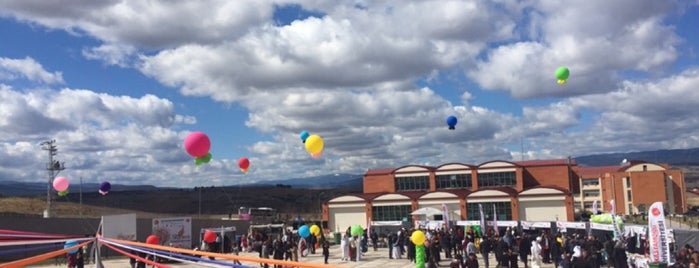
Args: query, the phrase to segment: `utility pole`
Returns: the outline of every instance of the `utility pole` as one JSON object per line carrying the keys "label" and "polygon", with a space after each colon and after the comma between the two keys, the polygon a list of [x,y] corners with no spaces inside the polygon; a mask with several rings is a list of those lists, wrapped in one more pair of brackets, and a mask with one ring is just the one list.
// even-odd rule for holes
{"label": "utility pole", "polygon": [[57,153],[58,150],[55,144],[56,140],[48,140],[40,143],[42,150],[46,150],[48,153],[48,163],[46,168],[48,172],[47,197],[47,207],[44,213],[44,218],[51,218],[52,198],[52,193],[51,189],[53,180],[64,167],[63,163],[58,161],[53,158]]}

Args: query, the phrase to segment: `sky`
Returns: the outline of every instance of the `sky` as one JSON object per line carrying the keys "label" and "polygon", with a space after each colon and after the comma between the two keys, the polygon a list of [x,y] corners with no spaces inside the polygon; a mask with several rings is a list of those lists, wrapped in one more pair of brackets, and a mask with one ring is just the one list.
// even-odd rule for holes
{"label": "sky", "polygon": [[[699,147],[699,1],[607,0],[576,1],[532,0],[414,1],[314,0],[304,1],[244,0],[160,1],[156,0],[78,1],[0,0],[0,181],[47,182],[47,152],[38,144],[54,138],[59,149],[56,159],[66,164],[60,175],[76,181],[180,187],[228,185],[341,173],[362,174],[369,169],[392,168],[413,164],[435,166],[454,162],[477,165],[492,160],[508,161],[563,158],[594,154]],[[183,148],[184,138],[198,130],[210,137],[212,161],[198,166]],[[304,130],[322,137],[325,145],[322,158],[312,159],[298,135]],[[555,70],[565,65],[571,73],[565,85],[556,84]],[[248,173],[240,172],[238,158],[247,157],[251,163]],[[452,115],[459,118],[454,130],[448,130],[445,118]]]}

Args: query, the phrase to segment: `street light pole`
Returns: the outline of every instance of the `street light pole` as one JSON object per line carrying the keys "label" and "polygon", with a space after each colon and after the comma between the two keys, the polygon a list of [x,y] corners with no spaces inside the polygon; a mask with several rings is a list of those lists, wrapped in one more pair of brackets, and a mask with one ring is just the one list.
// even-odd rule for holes
{"label": "street light pole", "polygon": [[42,149],[48,151],[48,163],[46,168],[48,172],[47,197],[47,207],[44,214],[45,218],[51,218],[52,199],[52,195],[51,186],[54,179],[60,171],[64,169],[64,165],[58,161],[53,159],[53,158],[57,153],[58,150],[55,144],[56,140],[48,140],[40,143]]}

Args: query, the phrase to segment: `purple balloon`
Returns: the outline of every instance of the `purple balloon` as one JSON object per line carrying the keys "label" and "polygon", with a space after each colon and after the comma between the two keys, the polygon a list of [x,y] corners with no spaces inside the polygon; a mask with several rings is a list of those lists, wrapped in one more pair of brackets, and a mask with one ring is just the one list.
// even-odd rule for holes
{"label": "purple balloon", "polygon": [[111,189],[111,184],[109,182],[105,181],[100,184],[99,189],[100,192],[109,192]]}

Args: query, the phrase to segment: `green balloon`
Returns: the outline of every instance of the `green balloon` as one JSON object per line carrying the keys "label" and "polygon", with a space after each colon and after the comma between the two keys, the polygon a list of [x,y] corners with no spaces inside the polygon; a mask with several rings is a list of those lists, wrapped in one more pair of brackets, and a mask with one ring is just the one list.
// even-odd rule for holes
{"label": "green balloon", "polygon": [[207,153],[207,155],[201,157],[195,158],[195,164],[198,165],[204,164],[209,162],[211,160],[212,156],[210,153]]}
{"label": "green balloon", "polygon": [[416,245],[415,261],[416,265],[417,268],[425,268],[425,246],[423,245]]}
{"label": "green balloon", "polygon": [[58,192],[58,196],[65,196],[70,192],[67,190],[63,190],[65,191]]}
{"label": "green balloon", "polygon": [[355,225],[351,227],[350,235],[351,234],[353,236],[363,236],[364,234],[364,229],[359,225]]}
{"label": "green balloon", "polygon": [[565,67],[559,67],[556,71],[555,75],[558,80],[567,80],[568,76],[569,78],[570,73],[569,69]]}

